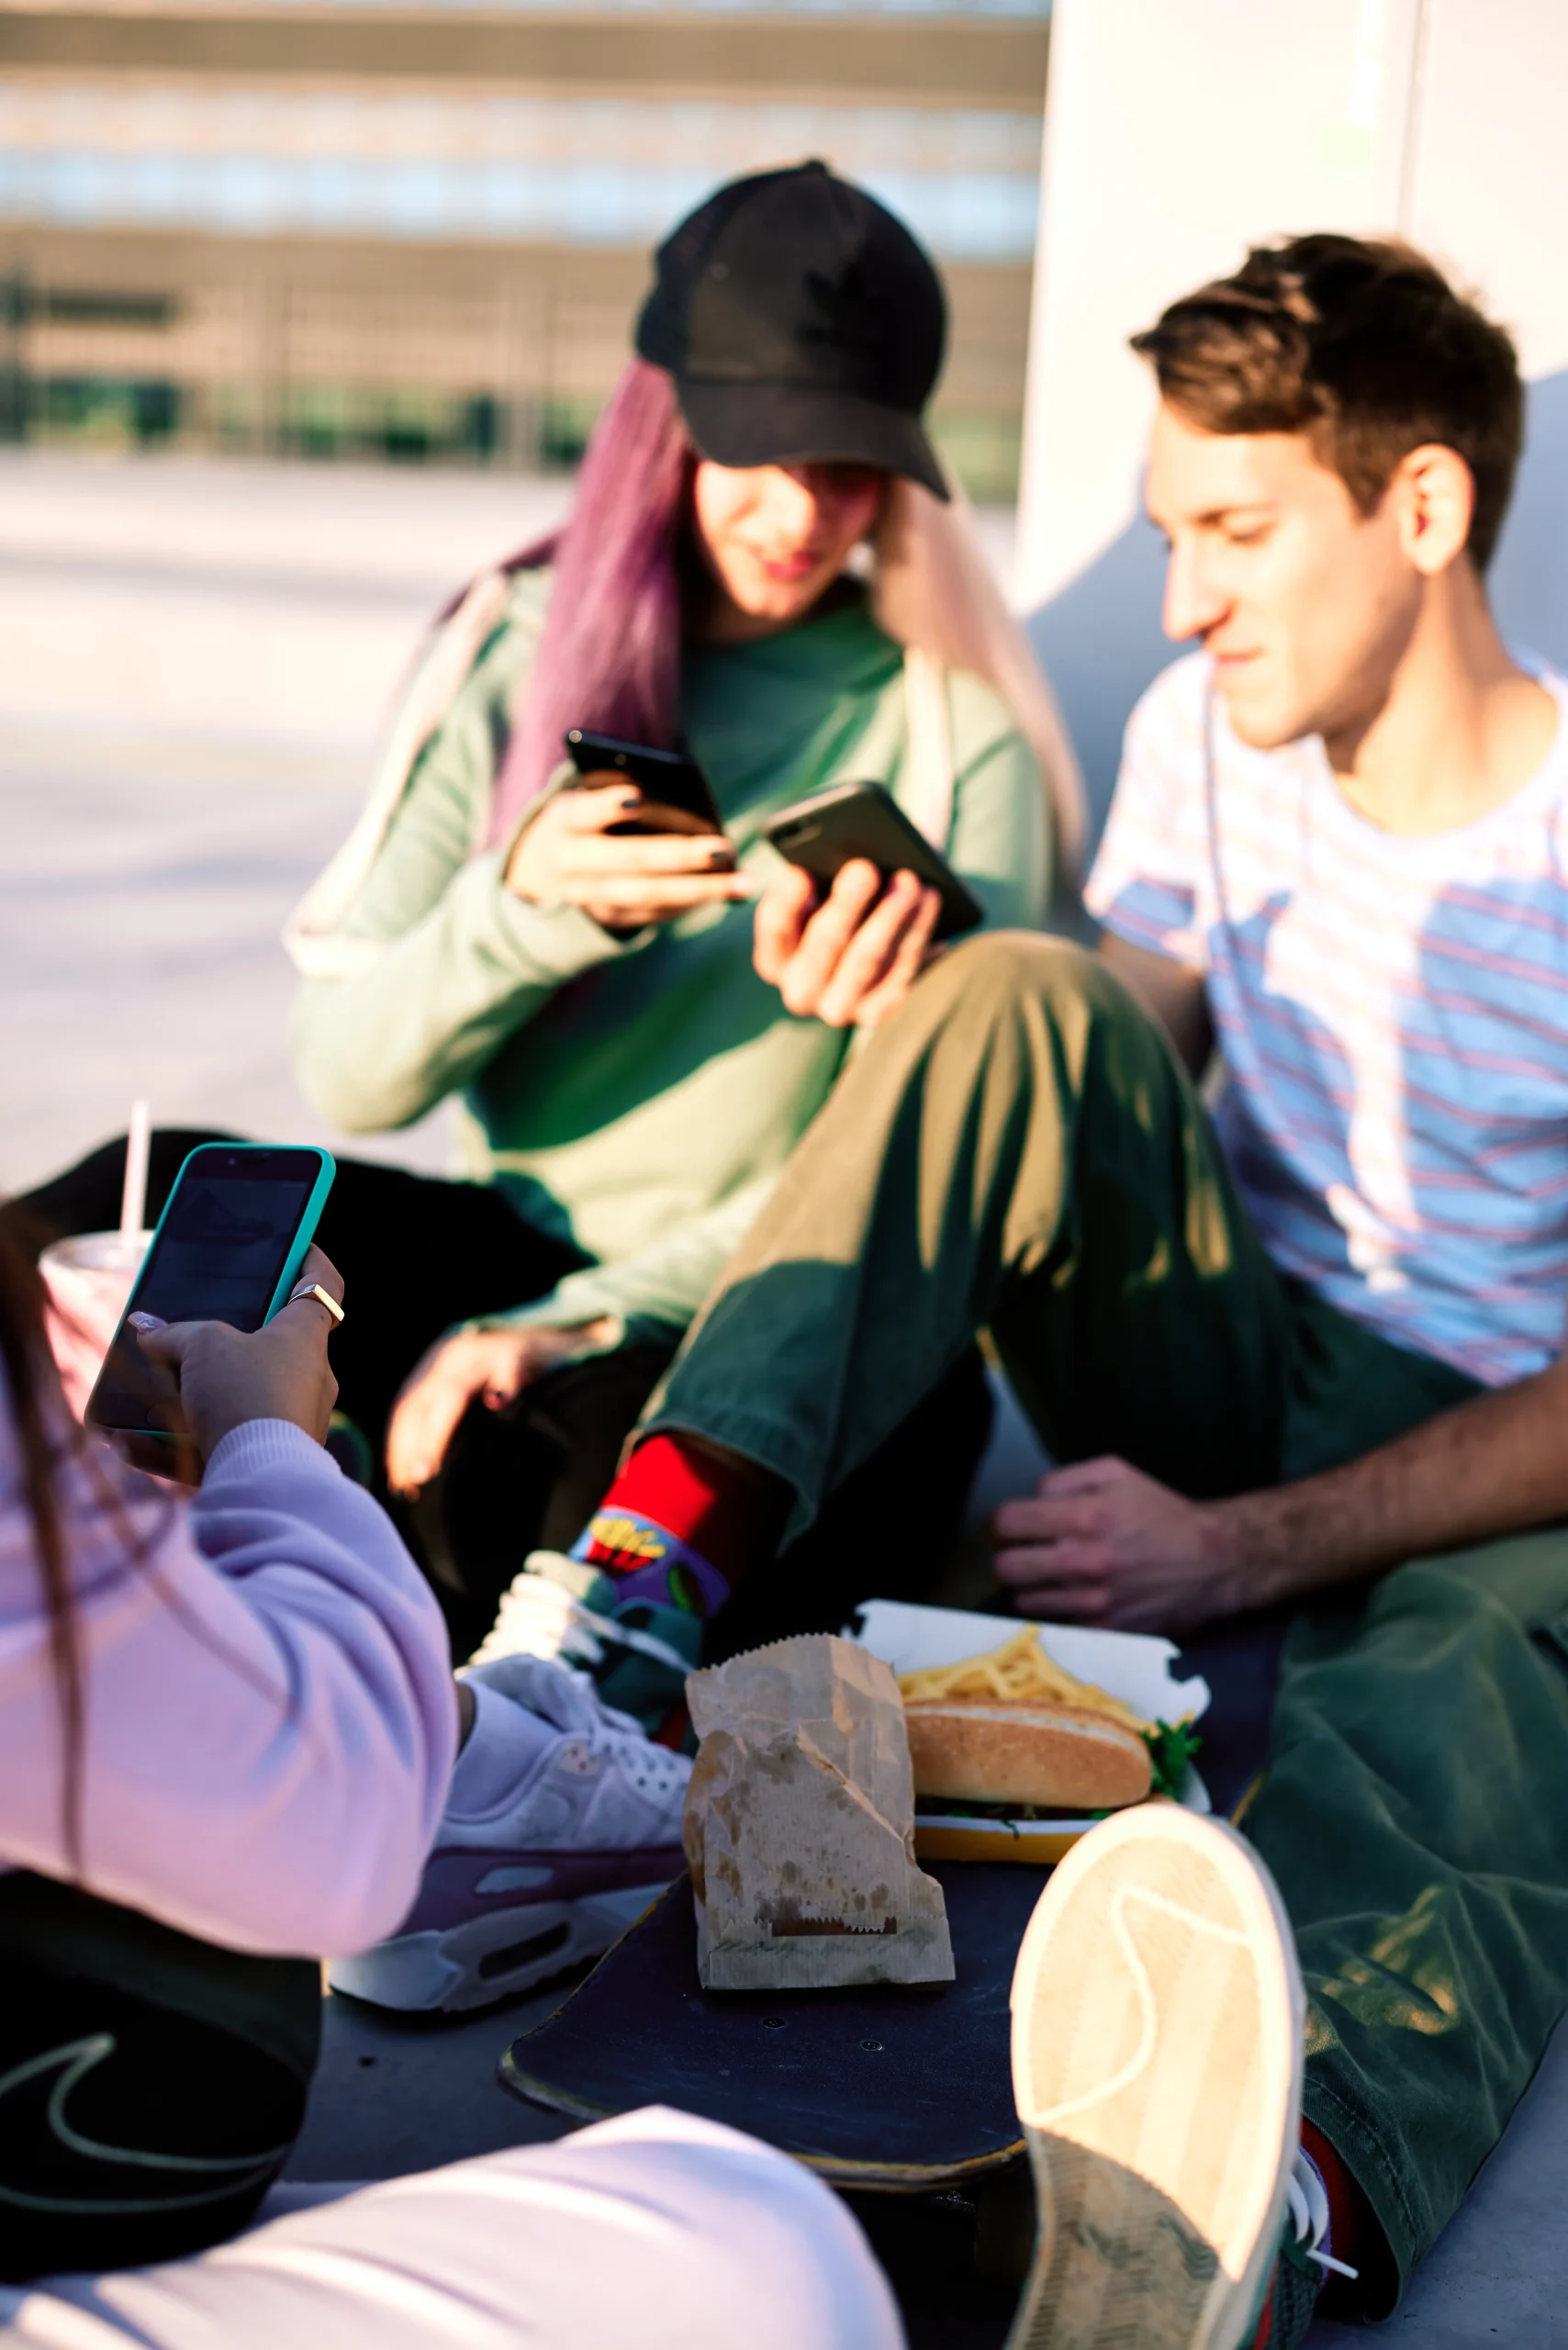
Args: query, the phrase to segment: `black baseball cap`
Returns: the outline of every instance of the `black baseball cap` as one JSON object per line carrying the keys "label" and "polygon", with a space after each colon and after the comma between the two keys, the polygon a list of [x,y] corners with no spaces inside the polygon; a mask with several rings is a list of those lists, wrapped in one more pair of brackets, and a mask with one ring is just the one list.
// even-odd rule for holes
{"label": "black baseball cap", "polygon": [[932,260],[900,221],[872,197],[816,161],[731,181],[681,223],[657,251],[655,285],[641,311],[634,341],[638,354],[673,375],[684,420],[700,453],[733,468],[826,459],[867,464],[912,477],[944,500],[948,493],[920,416],[940,372],[946,338],[946,302]]}

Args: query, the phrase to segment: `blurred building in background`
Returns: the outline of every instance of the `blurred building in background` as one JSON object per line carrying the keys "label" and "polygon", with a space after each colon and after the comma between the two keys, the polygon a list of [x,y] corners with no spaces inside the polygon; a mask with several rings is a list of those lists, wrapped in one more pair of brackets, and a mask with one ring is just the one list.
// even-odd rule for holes
{"label": "blurred building in background", "polygon": [[725,0],[676,13],[635,0],[391,6],[382,0],[27,1],[0,14],[0,437],[291,454],[429,458],[530,469],[572,464],[624,353],[652,244],[716,183],[739,172],[819,154],[900,211],[942,263],[953,301],[953,347],[936,415],[939,438],[977,498],[1011,500],[1016,481],[1048,32],[1048,0]]}

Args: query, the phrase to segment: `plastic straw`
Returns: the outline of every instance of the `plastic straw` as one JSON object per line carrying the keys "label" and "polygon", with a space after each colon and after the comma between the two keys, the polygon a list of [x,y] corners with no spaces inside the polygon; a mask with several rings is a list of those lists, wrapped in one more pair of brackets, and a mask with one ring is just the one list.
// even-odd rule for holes
{"label": "plastic straw", "polygon": [[144,1228],[151,1126],[150,1102],[139,1097],[131,1105],[122,1198],[120,1226],[121,1238],[130,1243],[140,1237]]}

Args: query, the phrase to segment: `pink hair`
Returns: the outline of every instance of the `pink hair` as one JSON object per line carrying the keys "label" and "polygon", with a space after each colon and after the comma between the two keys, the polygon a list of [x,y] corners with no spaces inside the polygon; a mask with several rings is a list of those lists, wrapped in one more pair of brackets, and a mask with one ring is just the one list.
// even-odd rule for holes
{"label": "pink hair", "polygon": [[563,736],[576,725],[659,746],[674,746],[678,724],[682,615],[678,544],[692,464],[692,449],[678,410],[672,377],[634,357],[626,368],[594,429],[585,457],[573,511],[560,532],[525,551],[506,566],[512,571],[553,564],[554,574],[542,636],[524,701],[497,781],[488,835],[493,845],[506,838],[563,757]]}

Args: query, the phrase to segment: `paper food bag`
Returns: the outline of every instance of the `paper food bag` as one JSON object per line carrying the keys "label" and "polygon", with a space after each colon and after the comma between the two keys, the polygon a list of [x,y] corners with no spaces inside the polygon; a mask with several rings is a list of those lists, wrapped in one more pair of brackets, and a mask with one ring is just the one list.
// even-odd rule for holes
{"label": "paper food bag", "polygon": [[685,1804],[684,1845],[695,1895],[700,1978],[710,1990],[774,1989],[951,1981],[954,1968],[943,1893],[913,1858],[913,1787],[904,1714],[896,1681],[887,1664],[839,1637],[814,1634],[786,1639],[689,1677],[691,1718],[701,1741]]}

